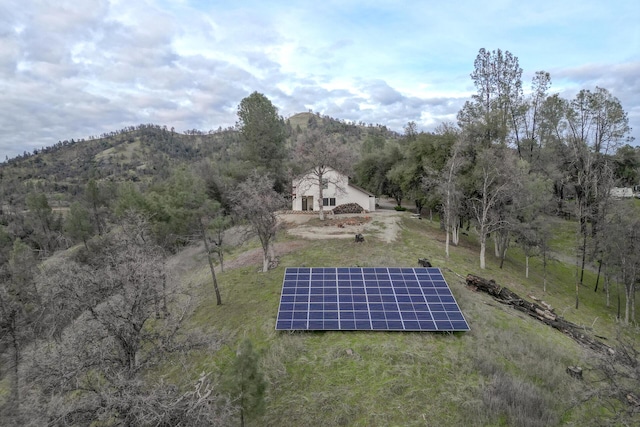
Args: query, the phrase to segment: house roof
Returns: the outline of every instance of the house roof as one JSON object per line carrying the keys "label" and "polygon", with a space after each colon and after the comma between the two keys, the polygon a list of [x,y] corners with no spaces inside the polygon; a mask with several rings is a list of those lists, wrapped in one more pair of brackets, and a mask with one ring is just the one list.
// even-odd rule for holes
{"label": "house roof", "polygon": [[[297,181],[301,180],[310,174],[312,174],[315,168],[310,168],[305,171],[307,172],[304,172],[298,175],[293,178],[293,181]],[[326,166],[327,170],[330,170],[336,172],[341,175],[346,176],[348,177],[346,178],[350,178],[348,175],[336,169],[331,166]]]}
{"label": "house roof", "polygon": [[361,192],[366,194],[371,197],[375,197],[375,194],[372,193],[354,184],[349,183],[348,186],[352,187],[357,190]]}
{"label": "house roof", "polygon": [[[349,176],[330,166],[328,166],[328,168],[342,175],[347,177],[348,186],[353,188],[358,191],[367,195],[370,197],[375,197],[375,194],[372,193],[350,182],[351,178]],[[298,176],[293,179],[294,182],[299,181],[300,181],[310,173],[313,169],[314,168],[310,169],[306,172],[305,173]]]}

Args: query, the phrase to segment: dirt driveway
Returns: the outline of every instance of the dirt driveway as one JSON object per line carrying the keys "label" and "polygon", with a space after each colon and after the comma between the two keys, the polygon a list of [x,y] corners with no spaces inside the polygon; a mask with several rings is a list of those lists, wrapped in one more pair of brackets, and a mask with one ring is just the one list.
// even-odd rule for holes
{"label": "dirt driveway", "polygon": [[318,215],[300,214],[281,214],[280,218],[285,224],[289,234],[308,239],[331,239],[336,238],[341,239],[354,238],[355,234],[363,234],[365,238],[369,236],[378,238],[388,243],[393,242],[398,236],[400,229],[399,224],[401,213],[394,211],[382,210],[365,214],[327,215],[325,221],[319,221]]}

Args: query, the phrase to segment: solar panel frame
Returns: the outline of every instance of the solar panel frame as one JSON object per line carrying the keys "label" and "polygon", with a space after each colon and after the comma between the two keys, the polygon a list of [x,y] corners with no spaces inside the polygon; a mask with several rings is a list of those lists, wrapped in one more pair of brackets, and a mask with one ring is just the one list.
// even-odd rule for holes
{"label": "solar panel frame", "polygon": [[280,304],[276,321],[276,330],[371,330],[394,331],[469,331],[469,326],[439,268],[433,267],[289,267],[285,270]]}

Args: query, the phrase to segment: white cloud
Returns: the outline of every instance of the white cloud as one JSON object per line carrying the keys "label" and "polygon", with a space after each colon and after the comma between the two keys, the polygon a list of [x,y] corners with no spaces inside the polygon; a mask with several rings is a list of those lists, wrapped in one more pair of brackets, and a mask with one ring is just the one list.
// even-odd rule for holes
{"label": "white cloud", "polygon": [[0,159],[65,139],[86,137],[149,121],[181,130],[226,127],[236,122],[236,108],[241,99],[256,89],[269,97],[285,116],[310,109],[342,119],[384,124],[399,131],[413,119],[424,129],[433,129],[441,121],[450,121],[474,89],[469,76],[479,47],[508,50],[518,56],[527,76],[540,69],[551,71],[553,90],[568,94],[581,88],[606,87],[621,100],[637,133],[640,128],[639,33],[636,21],[640,8],[636,1],[572,1],[559,4],[549,0],[533,3],[498,0],[480,5],[470,0],[453,4],[380,1],[302,3],[253,1],[248,2],[145,0],[28,1],[7,0],[0,7],[0,125]]}

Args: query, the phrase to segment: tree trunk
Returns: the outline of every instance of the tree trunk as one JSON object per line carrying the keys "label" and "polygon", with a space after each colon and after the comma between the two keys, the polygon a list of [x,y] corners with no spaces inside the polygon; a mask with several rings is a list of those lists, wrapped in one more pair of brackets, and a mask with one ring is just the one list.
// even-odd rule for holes
{"label": "tree trunk", "polygon": [[580,274],[579,253],[578,249],[577,251],[576,249],[576,261],[575,292],[575,308],[578,309],[579,307],[579,294],[580,278],[579,280]]}
{"label": "tree trunk", "polygon": [[163,289],[162,289],[163,309],[163,314],[166,318],[167,317],[169,312],[168,309],[167,302],[166,281],[166,273],[163,273],[162,279],[162,283]]}
{"label": "tree trunk", "polygon": [[268,272],[270,263],[269,256],[266,250],[263,253],[263,267],[262,272]]}
{"label": "tree trunk", "polygon": [[525,265],[526,263],[525,272],[525,277],[528,278],[529,278],[529,257],[527,254],[525,257]]}
{"label": "tree trunk", "polygon": [[609,275],[606,267],[605,266],[604,279],[604,284],[603,284],[605,292],[606,298],[606,307],[610,307],[610,284]]}
{"label": "tree trunk", "polygon": [[10,330],[9,333],[11,334],[12,344],[14,352],[13,357],[13,377],[12,391],[16,413],[20,413],[17,410],[19,404],[20,404],[19,381],[19,372],[20,352],[20,348],[17,333],[17,318],[15,310],[12,314]]}
{"label": "tree trunk", "polygon": [[635,287],[634,285],[631,289],[631,320],[635,325],[636,320],[635,311]]}
{"label": "tree trunk", "polygon": [[546,293],[547,277],[547,255],[546,250],[543,250],[543,292]]}
{"label": "tree trunk", "polygon": [[446,258],[448,259],[450,255],[449,252],[450,235],[449,231],[449,227],[445,227],[448,229],[446,229],[445,248]]}
{"label": "tree trunk", "polygon": [[503,232],[505,233],[498,233],[498,240],[500,243],[499,248],[500,246],[500,264],[499,268],[502,269],[503,267],[504,261],[506,257],[506,253],[509,245],[509,236],[510,236],[508,231]]}
{"label": "tree trunk", "polygon": [[630,311],[631,295],[631,291],[629,287],[630,286],[625,285],[625,324],[627,325],[629,324],[630,316]]}
{"label": "tree trunk", "polygon": [[446,258],[448,259],[450,255],[449,251],[450,239],[450,232],[452,228],[451,219],[448,211],[442,218],[441,216],[441,223],[443,218],[445,222],[445,235],[446,233],[445,240],[445,250]]}
{"label": "tree trunk", "polygon": [[485,270],[486,266],[485,262],[486,242],[486,235],[485,233],[481,233],[480,240],[480,246],[481,244],[480,251],[480,268]]}
{"label": "tree trunk", "polygon": [[458,222],[456,221],[453,222],[452,233],[452,241],[453,245],[457,246],[459,243],[459,233],[460,227]]}
{"label": "tree trunk", "polygon": [[620,320],[621,318],[621,303],[620,294],[619,283],[620,282],[616,281],[616,287],[617,293],[616,291],[617,297],[617,319]]}
{"label": "tree trunk", "polygon": [[98,234],[101,236],[103,235],[103,231],[101,221],[101,219],[98,213],[98,209],[96,205],[94,203],[93,207],[94,219],[95,217],[96,225],[98,230]]}
{"label": "tree trunk", "polygon": [[[579,286],[582,284],[580,256],[580,237],[586,234],[586,219],[584,215],[584,210],[581,192],[576,189],[577,197],[577,208],[578,210],[577,215],[579,222],[576,237],[576,265],[575,288],[575,308],[579,309]],[[582,255],[584,261],[585,248],[583,247]],[[583,273],[584,264],[582,264],[582,271]]]}
{"label": "tree trunk", "polygon": [[598,260],[598,265],[599,263],[598,269],[596,282],[594,290],[594,292],[597,292],[600,278],[602,265],[602,260]]}
{"label": "tree trunk", "polygon": [[325,218],[324,214],[323,197],[323,174],[319,174],[318,178],[319,190],[319,197],[318,201],[319,209],[319,219],[323,222]]}
{"label": "tree trunk", "polygon": [[271,264],[272,259],[274,259],[273,246],[267,241],[263,243],[263,267],[262,272],[268,272],[269,269]]}
{"label": "tree trunk", "polygon": [[587,238],[586,229],[586,227],[583,235],[582,252],[581,268],[580,279],[580,285],[583,285],[584,281],[585,261],[586,263]]}
{"label": "tree trunk", "polygon": [[203,224],[201,221],[201,231],[202,237],[207,255],[207,258],[211,273],[215,292],[216,296],[217,305],[222,305],[222,302],[218,284],[216,275],[209,244],[206,236],[206,232]]}

